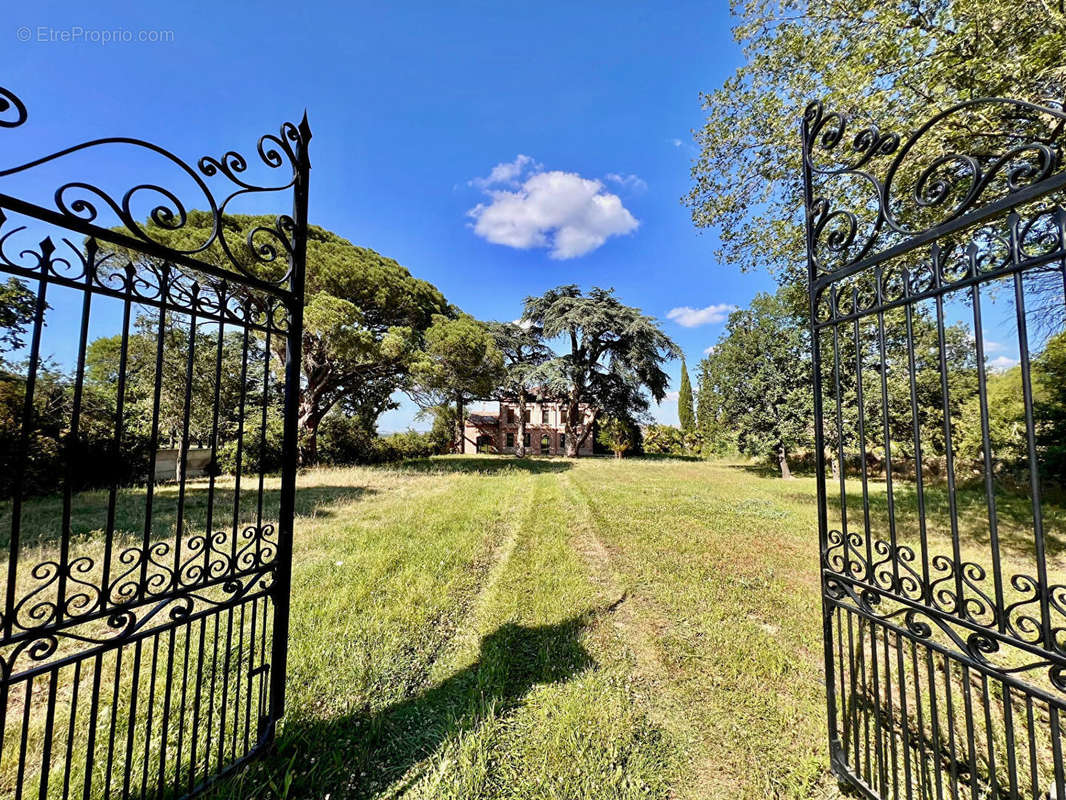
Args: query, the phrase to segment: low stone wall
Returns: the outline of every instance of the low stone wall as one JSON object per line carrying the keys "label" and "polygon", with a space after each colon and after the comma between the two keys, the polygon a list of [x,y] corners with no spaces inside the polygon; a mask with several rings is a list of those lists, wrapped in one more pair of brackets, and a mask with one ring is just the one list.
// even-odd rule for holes
{"label": "low stone wall", "polygon": [[[179,450],[175,448],[163,448],[158,450],[155,463],[154,482],[178,480],[177,467]],[[209,448],[189,448],[186,453],[186,477],[196,477],[206,475],[209,466],[213,458],[213,450]]]}

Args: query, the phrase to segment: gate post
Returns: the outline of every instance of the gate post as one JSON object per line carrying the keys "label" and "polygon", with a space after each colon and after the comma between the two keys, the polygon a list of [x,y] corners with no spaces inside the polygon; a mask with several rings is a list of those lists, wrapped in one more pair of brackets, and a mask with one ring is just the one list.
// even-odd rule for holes
{"label": "gate post", "polygon": [[[817,277],[817,267],[814,255],[814,237],[811,212],[813,201],[812,178],[808,159],[810,130],[808,114],[804,114],[801,120],[802,160],[802,171],[804,202],[805,243],[807,259],[809,324],[812,365],[812,378],[816,480],[818,512],[818,580],[821,588],[823,577],[823,554],[826,550],[828,529],[824,434],[822,425],[823,407],[821,388],[821,358],[816,321],[817,294],[814,288]],[[841,747],[836,720],[835,675],[832,641],[832,608],[823,591],[819,591],[822,597],[824,664],[828,725],[828,743],[831,768],[838,777],[843,779],[846,773],[839,761]]]}
{"label": "gate post", "polygon": [[270,678],[271,708],[265,736],[266,741],[273,741],[277,723],[284,711],[290,605],[296,479],[299,463],[298,419],[300,407],[301,359],[307,242],[309,161],[308,144],[312,136],[306,113],[299,126],[300,138],[296,152],[296,174],[294,184],[293,219],[295,223],[290,261],[289,328],[286,347],[284,407],[283,414],[282,471],[279,516],[277,572],[273,586],[275,610],[273,647]]}

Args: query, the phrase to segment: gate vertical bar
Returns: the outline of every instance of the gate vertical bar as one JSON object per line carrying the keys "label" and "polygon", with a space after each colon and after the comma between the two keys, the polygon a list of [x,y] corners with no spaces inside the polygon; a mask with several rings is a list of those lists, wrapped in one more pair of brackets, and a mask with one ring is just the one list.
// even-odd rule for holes
{"label": "gate vertical bar", "polygon": [[[812,380],[814,424],[814,452],[816,475],[817,510],[819,545],[817,574],[821,575],[823,554],[827,547],[828,523],[824,432],[822,425],[823,413],[823,401],[821,389],[821,350],[815,321],[817,317],[817,297],[814,291],[808,291],[809,328],[812,364]],[[831,764],[836,771],[841,745],[836,721],[835,670],[833,648],[832,608],[823,595],[822,602],[824,666],[828,724],[828,744]],[[808,286],[813,286],[817,277],[817,271],[813,249],[814,235],[810,210],[813,202],[813,192],[810,168],[806,157],[809,132],[808,120],[805,116],[801,122],[801,140],[803,144],[802,173],[803,181],[805,242],[807,254]]]}
{"label": "gate vertical bar", "polygon": [[309,163],[308,148],[312,133],[305,113],[299,127],[301,136],[297,151],[296,175],[294,189],[293,219],[295,223],[291,259],[289,325],[286,353],[282,459],[283,468],[279,514],[278,561],[274,595],[275,611],[271,675],[271,708],[267,737],[273,738],[276,726],[284,711],[290,601],[293,522],[295,511],[296,478],[299,465],[298,418],[300,403],[304,289],[306,265]]}

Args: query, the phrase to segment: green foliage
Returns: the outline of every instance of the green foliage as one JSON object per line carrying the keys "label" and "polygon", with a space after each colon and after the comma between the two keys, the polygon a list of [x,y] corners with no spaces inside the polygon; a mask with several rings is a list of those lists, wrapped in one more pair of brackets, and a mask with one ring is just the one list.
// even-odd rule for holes
{"label": "green foliage", "polygon": [[437,314],[425,335],[425,347],[415,366],[414,379],[423,396],[463,400],[490,395],[504,376],[503,358],[492,335],[483,324],[466,314],[461,314],[454,319]]}
{"label": "green foliage", "polygon": [[[74,392],[73,381],[48,361],[38,366],[30,419],[26,421],[24,407],[27,384],[24,366],[17,369],[0,369],[0,497],[11,497],[17,478],[21,480],[20,489],[23,496],[55,493],[67,482],[74,491],[113,484],[126,485],[143,479],[149,456],[148,437],[136,428],[126,431],[117,453],[114,444],[114,396],[89,385],[83,389],[77,434],[70,429]],[[22,458],[22,431],[25,422],[25,459]]]}
{"label": "green foliage", "polygon": [[1049,340],[1043,351],[1033,366],[1037,376],[1037,388],[1042,394],[1036,398],[1035,411],[1039,419],[1037,426],[1037,443],[1042,463],[1042,475],[1066,484],[1066,332],[1060,332]]}
{"label": "green foliage", "polygon": [[720,405],[714,411],[716,417],[734,431],[740,451],[758,458],[778,460],[783,476],[788,474],[788,456],[811,439],[811,363],[807,330],[780,293],[773,295],[761,293],[754,298],[750,308],[737,310],[730,315],[725,331],[713,350],[701,364],[701,396],[707,391]]}
{"label": "green foliage", "polygon": [[[269,407],[264,430],[260,408],[248,414],[245,419],[240,454],[240,468],[242,473],[246,474],[279,472],[282,466],[283,422],[279,407]],[[218,473],[229,475],[236,474],[238,449],[236,436],[232,435],[220,441],[215,453],[215,468]]]}
{"label": "green foliage", "polygon": [[379,437],[375,440],[372,452],[372,463],[385,463],[418,458],[425,458],[439,453],[438,443],[432,433],[410,430]]}
{"label": "green foliage", "polygon": [[5,283],[0,283],[0,355],[23,347],[25,335],[34,318],[36,307],[36,297],[23,282],[11,276]]}
{"label": "green foliage", "polygon": [[446,403],[442,403],[419,411],[418,418],[430,417],[432,421],[432,426],[429,433],[433,443],[435,453],[444,453],[448,452],[454,439],[457,422],[457,412],[454,406]]}
{"label": "green foliage", "polygon": [[639,428],[631,420],[621,417],[610,416],[601,419],[597,427],[597,441],[603,446],[613,452],[615,458],[622,458],[625,452],[635,448],[639,441]]}
{"label": "green foliage", "polygon": [[[561,336],[569,345],[569,352],[544,362],[539,373],[546,391],[566,399],[565,429],[568,455],[575,456],[601,414],[637,420],[648,408],[645,388],[658,403],[664,397],[670,382],[662,366],[669,358],[680,356],[680,350],[661,330],[653,318],[643,315],[639,309],[623,305],[611,291],[593,287],[586,295],[575,285],[565,285],[549,290],[542,297],[526,297],[523,319],[537,336],[550,340]],[[579,432],[581,403],[591,408],[593,424],[586,424]]]}
{"label": "green foliage", "polygon": [[678,406],[678,413],[681,430],[687,434],[694,432],[696,425],[696,419],[693,404],[693,392],[685,360],[682,356],[682,360]]}
{"label": "green foliage", "polygon": [[745,63],[717,89],[701,97],[709,116],[696,137],[701,152],[692,170],[694,186],[685,199],[697,227],[716,227],[723,243],[718,260],[750,269],[767,267],[784,282],[799,283],[805,274],[805,244],[801,206],[799,117],[808,102],[819,99],[862,120],[875,121],[883,131],[907,132],[919,120],[958,101],[985,96],[1016,96],[1024,99],[1061,98],[1066,88],[1061,43],[1066,35],[1066,16],[1042,0],[932,0],[928,2],[881,3],[870,0],[738,0],[731,5],[737,20],[733,35],[744,51]]}
{"label": "green foliage", "polygon": [[[1010,467],[1017,467],[1024,463],[1027,457],[1025,410],[1022,388],[1021,367],[1017,366],[1002,373],[987,374],[986,383],[990,458],[996,463],[1004,463]],[[984,457],[983,433],[980,422],[981,416],[980,396],[976,392],[962,404],[955,439],[957,459],[976,464]],[[1044,413],[1052,413],[1051,409],[1045,409]]]}
{"label": "green foliage", "polygon": [[708,363],[705,358],[698,367],[697,431],[700,437],[700,454],[704,457],[719,456],[738,452],[736,434],[729,421],[726,405],[726,394],[728,387],[717,383],[713,374],[708,371]]}
{"label": "green foliage", "polygon": [[[317,427],[325,415],[338,404],[346,404],[348,414],[374,418],[389,406],[389,397],[405,384],[422,342],[422,335],[436,315],[455,313],[438,290],[429,283],[415,278],[400,264],[367,248],[356,246],[339,236],[315,225],[308,232],[300,417],[303,462],[316,459]],[[280,260],[267,265],[257,262],[242,242],[248,232],[260,226],[273,229],[274,217],[227,214],[223,221],[222,235],[250,273],[278,279],[284,272]],[[150,222],[144,224],[153,241],[188,252],[209,238],[215,219],[208,212],[190,211],[187,224],[176,230],[164,229]],[[216,243],[197,256],[228,270],[233,267]],[[112,247],[122,257],[133,260],[135,267],[151,266],[151,259],[139,253]],[[271,344],[279,370],[285,359],[285,341],[276,336]]]}
{"label": "green foliage", "polygon": [[416,387],[414,391],[423,406],[441,404],[454,400],[456,407],[455,430],[455,442],[461,442],[462,434],[463,407],[470,400],[491,395],[505,375],[503,356],[497,347],[493,336],[484,324],[464,313],[455,318],[436,315],[425,335],[425,347],[414,366],[412,379]]}
{"label": "green foliage", "polygon": [[660,455],[682,455],[685,451],[685,444],[684,435],[680,428],[662,424],[655,424],[644,427],[643,436],[643,448],[645,453]]}
{"label": "green foliage", "polygon": [[499,389],[500,398],[517,403],[518,430],[515,438],[514,457],[520,458],[525,456],[524,436],[526,404],[534,399],[534,391],[538,390],[543,377],[542,367],[553,355],[551,349],[545,345],[539,331],[532,327],[511,323],[489,322],[487,327],[504,359],[506,373]]}

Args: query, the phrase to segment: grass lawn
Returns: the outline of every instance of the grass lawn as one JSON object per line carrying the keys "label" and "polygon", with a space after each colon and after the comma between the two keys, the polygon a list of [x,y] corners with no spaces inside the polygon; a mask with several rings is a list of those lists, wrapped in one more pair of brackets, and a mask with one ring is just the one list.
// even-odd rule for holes
{"label": "grass lawn", "polygon": [[[839,792],[827,769],[814,479],[784,481],[748,465],[677,460],[455,458],[411,462],[397,467],[311,470],[301,475],[294,560],[287,711],[275,753],[224,782],[211,793],[216,798],[665,798],[827,798]],[[999,497],[1006,570],[1027,569],[1027,501]],[[980,490],[960,492],[962,557],[981,561],[989,551]],[[56,499],[43,498],[26,504],[27,552],[43,558],[56,545],[44,536],[57,512]],[[1051,574],[1064,575],[1066,512],[1058,505],[1046,507]],[[930,487],[926,495],[931,546],[948,553],[944,491]],[[90,541],[106,498],[81,497],[72,521],[79,542]],[[899,537],[913,544],[914,488],[898,485],[895,499]],[[131,489],[118,497],[119,529],[137,531],[143,496]],[[872,484],[869,510],[877,531],[887,510],[883,484]],[[861,509],[861,486],[849,480],[848,509]],[[232,490],[221,484],[221,519],[231,512]],[[201,498],[186,510],[194,522],[205,515]],[[265,487],[267,509],[276,502],[276,479]],[[253,504],[240,513],[249,522],[259,513]]]}
{"label": "grass lawn", "polygon": [[545,460],[524,461],[470,457],[419,462],[396,469],[316,470],[302,476],[302,487],[351,486],[364,490],[352,498],[323,506],[298,521],[294,576],[288,710],[277,755],[219,788],[217,796],[473,798],[806,797],[836,793],[827,776],[820,656],[820,610],[812,479],[783,482],[736,465],[681,461]]}

